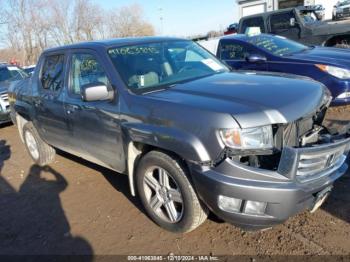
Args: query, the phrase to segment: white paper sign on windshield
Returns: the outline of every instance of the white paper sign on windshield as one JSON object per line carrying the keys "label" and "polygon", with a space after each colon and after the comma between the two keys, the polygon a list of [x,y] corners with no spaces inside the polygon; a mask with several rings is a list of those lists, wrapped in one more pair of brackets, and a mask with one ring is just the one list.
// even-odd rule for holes
{"label": "white paper sign on windshield", "polygon": [[11,71],[18,71],[18,68],[16,67],[8,67],[8,70]]}
{"label": "white paper sign on windshield", "polygon": [[210,59],[205,59],[201,61],[203,63],[209,67],[213,70],[215,71],[219,71],[224,69],[224,67],[212,59],[208,58]]}

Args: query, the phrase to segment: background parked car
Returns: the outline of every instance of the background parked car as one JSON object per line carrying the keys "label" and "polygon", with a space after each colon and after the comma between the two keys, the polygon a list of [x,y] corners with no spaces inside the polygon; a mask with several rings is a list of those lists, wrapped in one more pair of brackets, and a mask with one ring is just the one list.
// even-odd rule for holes
{"label": "background parked car", "polygon": [[8,89],[10,85],[15,83],[16,82],[25,78],[28,77],[27,72],[26,74],[23,70],[16,66],[5,64],[0,64],[0,124],[8,122],[11,122],[9,108]]}
{"label": "background parked car", "polygon": [[344,0],[346,1],[341,1],[337,3],[338,4],[334,6],[332,20],[337,20],[342,18],[346,18],[350,17],[350,0]]}
{"label": "background parked car", "polygon": [[303,7],[293,8],[285,9],[244,17],[240,20],[238,33],[245,34],[248,27],[260,27],[261,33],[269,33],[277,35],[280,35],[307,45],[333,46],[345,48],[350,48],[350,26],[346,23],[330,23],[323,21],[319,21],[317,18],[317,10]]}
{"label": "background parked car", "polygon": [[315,9],[315,13],[319,21],[320,19],[320,21],[324,20],[325,16],[325,8],[321,5],[314,5],[316,6],[312,6],[310,7]]}
{"label": "background parked car", "polygon": [[346,49],[319,47],[309,47],[291,40],[278,36],[263,34],[252,36],[239,34],[237,35],[227,36],[219,39],[217,44],[204,45],[207,49],[216,55],[234,69],[243,70],[274,71],[272,72],[288,73],[306,76],[321,82],[328,87],[331,92],[334,99],[332,105],[350,104],[350,51]]}
{"label": "background parked car", "polygon": [[236,34],[238,29],[238,23],[236,23],[229,25],[229,26],[225,32],[224,31],[224,35]]}
{"label": "background parked car", "polygon": [[29,66],[25,66],[21,68],[29,75],[32,75],[34,71],[35,67],[35,65],[31,65]]}

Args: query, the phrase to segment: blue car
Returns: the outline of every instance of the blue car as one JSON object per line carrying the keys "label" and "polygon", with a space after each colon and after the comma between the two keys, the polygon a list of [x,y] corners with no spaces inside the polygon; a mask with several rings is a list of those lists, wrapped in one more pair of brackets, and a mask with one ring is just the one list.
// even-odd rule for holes
{"label": "blue car", "polygon": [[309,47],[283,37],[272,35],[262,34],[251,36],[239,34],[237,35],[227,36],[220,39],[216,49],[218,57],[229,65],[232,69],[241,70],[247,70],[268,71],[300,75],[309,77],[324,84],[331,91],[333,98],[332,105],[339,105],[350,104],[350,50],[344,49],[321,47]]}

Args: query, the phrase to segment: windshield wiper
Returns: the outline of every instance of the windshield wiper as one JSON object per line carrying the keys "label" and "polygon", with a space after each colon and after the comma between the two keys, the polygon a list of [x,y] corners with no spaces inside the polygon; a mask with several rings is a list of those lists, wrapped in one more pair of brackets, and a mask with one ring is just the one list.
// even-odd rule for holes
{"label": "windshield wiper", "polygon": [[177,85],[178,84],[173,84],[169,85],[163,84],[165,85],[161,85],[154,87],[150,87],[155,89],[145,91],[140,94],[144,95],[149,94],[157,92],[166,91],[168,89],[173,87]]}

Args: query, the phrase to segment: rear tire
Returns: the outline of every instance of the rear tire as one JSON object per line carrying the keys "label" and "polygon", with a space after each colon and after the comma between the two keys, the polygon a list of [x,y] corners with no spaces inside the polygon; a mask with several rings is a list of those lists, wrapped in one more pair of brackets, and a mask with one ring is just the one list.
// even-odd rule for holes
{"label": "rear tire", "polygon": [[195,192],[188,178],[186,169],[178,158],[169,155],[159,151],[151,151],[141,159],[137,169],[136,178],[137,187],[140,198],[147,213],[152,220],[161,227],[169,231],[179,233],[190,232],[202,224],[206,220],[208,213],[208,209],[202,205]]}
{"label": "rear tire", "polygon": [[24,143],[26,147],[27,151],[35,163],[40,166],[44,166],[53,163],[56,154],[55,149],[42,140],[39,135],[35,128],[31,122],[29,122],[24,125],[23,130],[23,135]]}

